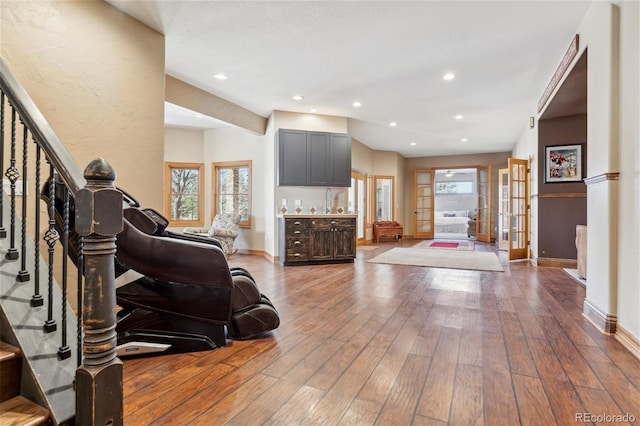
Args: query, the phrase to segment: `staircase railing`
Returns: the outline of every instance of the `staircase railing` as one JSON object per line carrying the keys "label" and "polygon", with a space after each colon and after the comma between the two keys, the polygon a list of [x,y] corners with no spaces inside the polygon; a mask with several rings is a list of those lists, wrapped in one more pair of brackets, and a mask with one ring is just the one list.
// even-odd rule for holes
{"label": "staircase railing", "polygon": [[[44,371],[32,374],[44,383],[36,385],[52,412],[54,423],[70,423],[85,425],[119,425],[123,423],[122,363],[116,356],[116,308],[114,268],[115,237],[122,229],[122,194],[114,187],[115,173],[106,161],[99,159],[93,161],[82,171],[23,87],[0,58],[0,169],[9,184],[0,197],[0,241],[6,252],[4,261],[0,261],[2,319],[7,318],[13,339],[17,340],[28,362],[35,366],[44,364]],[[68,301],[70,269],[67,263],[71,246],[77,267],[77,301]],[[56,407],[55,396],[62,389],[72,386],[75,391],[75,405],[70,411]],[[66,365],[75,358],[73,384],[60,382],[59,365]],[[55,353],[43,353],[44,343],[55,337],[60,339]],[[79,241],[69,241],[69,228],[73,224]],[[69,329],[78,334],[75,341],[68,340]],[[43,160],[47,162],[44,180],[41,169]],[[71,201],[75,207],[75,215],[71,215]],[[41,325],[33,326],[34,317]],[[48,193],[40,194],[43,186]],[[43,259],[45,248],[48,260]],[[43,206],[47,212],[41,217]],[[30,198],[30,186],[34,193]]]}

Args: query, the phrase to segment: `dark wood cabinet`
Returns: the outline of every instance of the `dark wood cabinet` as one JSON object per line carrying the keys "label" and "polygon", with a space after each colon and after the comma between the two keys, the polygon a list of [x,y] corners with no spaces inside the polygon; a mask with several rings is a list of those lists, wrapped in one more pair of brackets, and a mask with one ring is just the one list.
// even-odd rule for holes
{"label": "dark wood cabinet", "polygon": [[318,186],[349,187],[351,183],[351,139],[348,134],[280,129],[277,136],[278,152],[278,159],[277,170],[279,186]]}
{"label": "dark wood cabinet", "polygon": [[354,262],[356,254],[356,220],[354,216],[344,217],[327,216],[319,217],[294,217],[282,217],[280,224],[280,261],[285,265],[320,263]]}

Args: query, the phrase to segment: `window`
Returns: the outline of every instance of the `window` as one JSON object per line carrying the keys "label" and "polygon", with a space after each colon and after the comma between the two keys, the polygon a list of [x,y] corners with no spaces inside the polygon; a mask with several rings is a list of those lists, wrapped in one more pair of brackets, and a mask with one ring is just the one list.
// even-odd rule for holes
{"label": "window", "polygon": [[203,164],[193,163],[165,163],[165,215],[169,220],[169,226],[186,226],[203,225],[203,182],[204,176],[203,172],[204,168]]}
{"label": "window", "polygon": [[213,214],[222,213],[239,213],[241,217],[240,227],[251,227],[250,219],[251,215],[251,160],[246,161],[228,162],[214,163],[213,168],[214,208]]}
{"label": "window", "polygon": [[456,182],[446,182],[436,183],[436,194],[440,195],[451,194],[473,194],[473,181],[458,181]]}

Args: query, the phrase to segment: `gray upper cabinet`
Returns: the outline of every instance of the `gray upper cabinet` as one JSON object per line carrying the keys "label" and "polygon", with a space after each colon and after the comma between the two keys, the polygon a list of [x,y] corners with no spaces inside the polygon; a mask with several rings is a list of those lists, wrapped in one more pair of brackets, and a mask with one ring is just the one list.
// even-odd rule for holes
{"label": "gray upper cabinet", "polygon": [[280,129],[277,136],[278,146],[278,186],[320,186],[349,187],[351,182],[351,137],[347,134]]}
{"label": "gray upper cabinet", "polygon": [[340,134],[332,133],[330,136],[332,171],[332,186],[340,187],[342,186],[347,187],[351,186],[351,137],[347,134]]}
{"label": "gray upper cabinet", "polygon": [[307,132],[303,131],[282,129],[278,131],[278,185],[283,186],[287,185],[294,186],[306,185],[307,175]]}

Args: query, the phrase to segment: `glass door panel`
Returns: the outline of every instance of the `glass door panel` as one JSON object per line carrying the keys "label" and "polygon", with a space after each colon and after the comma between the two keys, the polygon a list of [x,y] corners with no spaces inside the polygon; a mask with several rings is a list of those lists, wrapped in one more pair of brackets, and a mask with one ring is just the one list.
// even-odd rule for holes
{"label": "glass door panel", "polygon": [[394,220],[394,176],[374,176],[375,194],[375,221],[390,221]]}
{"label": "glass door panel", "polygon": [[499,169],[499,204],[498,227],[499,249],[504,250],[509,250],[509,219],[510,215],[509,200],[509,169]]}
{"label": "glass door panel", "polygon": [[434,236],[434,189],[433,185],[434,179],[434,174],[433,170],[416,170],[414,173],[414,222],[415,238],[425,238],[432,239]]}
{"label": "glass door panel", "polygon": [[509,229],[509,259],[511,260],[528,258],[528,172],[528,160],[522,160],[509,158],[508,162],[509,166],[509,202],[510,210],[508,231]]}
{"label": "glass door panel", "polygon": [[357,215],[356,222],[356,226],[357,230],[356,235],[358,245],[365,242],[365,226],[366,204],[366,177],[364,174],[353,171],[351,179],[351,185],[348,191],[348,213]]}
{"label": "glass door panel", "polygon": [[478,167],[478,186],[477,190],[478,196],[476,222],[477,231],[476,234],[476,238],[478,241],[489,242],[491,241],[491,166],[484,166],[482,167]]}

